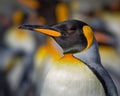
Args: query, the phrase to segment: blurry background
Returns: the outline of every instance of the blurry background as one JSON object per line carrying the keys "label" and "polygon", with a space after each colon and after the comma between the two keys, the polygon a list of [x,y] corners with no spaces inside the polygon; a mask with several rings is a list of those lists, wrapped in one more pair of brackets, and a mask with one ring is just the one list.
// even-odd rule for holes
{"label": "blurry background", "polygon": [[[19,30],[17,29],[19,25],[24,24],[44,24],[51,25],[65,20],[72,19],[76,19],[81,20],[87,23],[92,26],[95,36],[99,44],[99,49],[103,66],[105,67],[112,77],[117,87],[120,96],[120,0],[0,0],[0,96],[37,96],[37,92],[36,91],[38,87],[36,87],[37,83],[34,65],[35,67],[36,62],[39,63],[39,57],[37,52],[41,55],[40,51],[44,44],[49,41],[45,35],[38,33],[30,31],[29,32],[25,30]],[[37,54],[37,56],[34,55]],[[38,51],[36,52],[37,49]]]}

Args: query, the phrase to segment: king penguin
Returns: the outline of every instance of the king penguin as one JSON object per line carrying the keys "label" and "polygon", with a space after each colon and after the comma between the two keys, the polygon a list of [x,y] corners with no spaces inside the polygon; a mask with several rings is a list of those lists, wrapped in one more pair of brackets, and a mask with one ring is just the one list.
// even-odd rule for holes
{"label": "king penguin", "polygon": [[18,28],[32,30],[46,34],[52,37],[60,46],[63,50],[63,56],[56,60],[51,64],[50,65],[51,67],[47,72],[42,82],[42,86],[40,90],[40,96],[118,96],[116,88],[112,79],[104,68],[101,63],[99,54],[97,46],[98,46],[92,31],[92,28],[87,24],[81,21],[75,20],[68,20],[51,26],[39,25],[22,25]]}

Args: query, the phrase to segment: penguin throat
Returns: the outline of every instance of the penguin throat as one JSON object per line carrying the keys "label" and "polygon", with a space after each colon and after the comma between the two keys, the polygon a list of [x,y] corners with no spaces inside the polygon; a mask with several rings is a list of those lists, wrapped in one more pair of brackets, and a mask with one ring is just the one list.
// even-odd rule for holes
{"label": "penguin throat", "polygon": [[73,53],[73,54],[79,52],[78,50],[72,50],[68,51],[64,51],[64,54],[68,54]]}
{"label": "penguin throat", "polygon": [[78,44],[79,45],[72,46],[74,47],[66,48],[67,49],[63,48],[64,52],[64,54],[73,54],[78,53],[85,49],[86,47],[87,46],[82,46]]}

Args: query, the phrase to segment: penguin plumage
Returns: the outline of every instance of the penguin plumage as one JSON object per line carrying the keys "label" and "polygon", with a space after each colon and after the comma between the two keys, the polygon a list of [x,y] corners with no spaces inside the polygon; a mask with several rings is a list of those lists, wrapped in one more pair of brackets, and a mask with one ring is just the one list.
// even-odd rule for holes
{"label": "penguin plumage", "polygon": [[43,85],[41,91],[41,96],[118,96],[116,88],[111,78],[104,68],[101,63],[96,41],[93,34],[91,27],[85,23],[81,21],[75,20],[69,20],[51,26],[39,25],[40,26],[30,25],[22,25],[18,28],[32,30],[46,34],[50,36],[60,45],[63,50],[63,52],[64,56],[59,59],[49,66],[51,66],[51,67],[44,78]]}

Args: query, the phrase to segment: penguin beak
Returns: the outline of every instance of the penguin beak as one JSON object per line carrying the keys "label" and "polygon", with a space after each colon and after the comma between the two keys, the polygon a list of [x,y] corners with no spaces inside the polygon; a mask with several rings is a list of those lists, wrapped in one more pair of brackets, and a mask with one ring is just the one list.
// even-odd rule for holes
{"label": "penguin beak", "polygon": [[61,35],[61,33],[60,32],[55,30],[56,29],[53,29],[50,27],[43,25],[22,25],[17,28],[21,29],[25,29],[34,31],[42,33],[53,37],[60,37]]}

